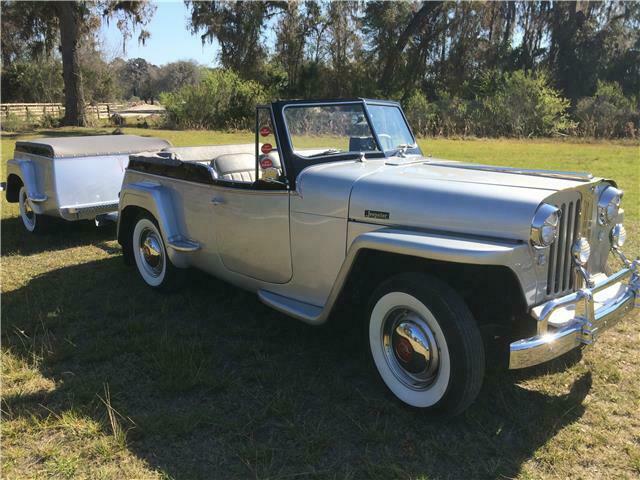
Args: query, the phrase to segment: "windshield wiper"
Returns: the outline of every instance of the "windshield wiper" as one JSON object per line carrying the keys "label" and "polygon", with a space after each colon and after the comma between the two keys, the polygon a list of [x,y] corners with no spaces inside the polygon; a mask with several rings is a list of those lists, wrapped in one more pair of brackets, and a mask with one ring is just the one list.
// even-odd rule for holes
{"label": "windshield wiper", "polygon": [[343,150],[331,148],[321,152],[307,156],[307,158],[312,158],[330,154],[341,153],[342,151]]}

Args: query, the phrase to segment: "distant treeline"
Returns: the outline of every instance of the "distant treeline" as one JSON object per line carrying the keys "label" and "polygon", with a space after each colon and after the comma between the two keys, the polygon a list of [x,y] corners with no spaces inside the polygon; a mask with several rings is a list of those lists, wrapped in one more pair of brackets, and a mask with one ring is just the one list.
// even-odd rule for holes
{"label": "distant treeline", "polygon": [[[640,2],[512,2],[195,2],[187,1],[191,33],[220,46],[219,69],[203,69],[187,61],[156,68],[143,60],[96,61],[97,46],[93,44],[81,61],[86,99],[105,102],[134,96],[151,102],[159,99],[167,107],[169,123],[178,128],[249,128],[254,104],[276,98],[326,98],[358,96],[392,98],[401,101],[417,134],[428,135],[524,136],[575,135],[602,137],[637,137],[640,124]],[[55,56],[5,55],[3,42],[2,101],[59,101],[62,94],[61,65]]]}

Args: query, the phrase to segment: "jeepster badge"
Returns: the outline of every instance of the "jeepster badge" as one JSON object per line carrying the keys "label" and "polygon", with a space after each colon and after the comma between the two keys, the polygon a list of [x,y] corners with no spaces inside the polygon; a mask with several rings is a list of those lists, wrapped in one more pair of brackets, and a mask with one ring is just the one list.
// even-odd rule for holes
{"label": "jeepster badge", "polygon": [[390,218],[390,216],[389,212],[370,210],[365,210],[365,217],[369,218],[380,219],[386,220]]}

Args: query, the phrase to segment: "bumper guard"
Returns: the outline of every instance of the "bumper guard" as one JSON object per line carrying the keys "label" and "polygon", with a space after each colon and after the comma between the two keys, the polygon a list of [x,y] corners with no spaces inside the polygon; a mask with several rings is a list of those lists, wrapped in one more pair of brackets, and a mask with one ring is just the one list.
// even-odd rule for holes
{"label": "bumper guard", "polygon": [[[537,332],[536,336],[516,341],[510,344],[509,369],[517,369],[532,366],[551,360],[579,346],[592,344],[601,333],[617,324],[635,306],[640,308],[640,289],[639,260],[631,262],[625,260],[625,267],[609,277],[597,282],[590,288],[584,288],[574,293],[552,300],[533,309],[532,313],[537,322]],[[549,320],[553,314],[561,311],[562,315],[573,315],[572,319],[555,329],[549,329]]]}

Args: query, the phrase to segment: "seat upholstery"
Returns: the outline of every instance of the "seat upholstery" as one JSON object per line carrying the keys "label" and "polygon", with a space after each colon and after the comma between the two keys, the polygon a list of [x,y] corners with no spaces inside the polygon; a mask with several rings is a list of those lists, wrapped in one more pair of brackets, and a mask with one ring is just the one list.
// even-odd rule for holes
{"label": "seat upholstery", "polygon": [[243,182],[251,183],[255,181],[255,156],[247,153],[237,153],[235,154],[224,154],[217,157],[211,162],[211,166],[217,173],[219,179],[230,181]]}
{"label": "seat upholstery", "polygon": [[254,153],[255,149],[255,144],[249,144],[223,145],[210,145],[190,147],[172,147],[166,148],[162,151],[170,152],[178,155],[182,161],[196,161],[200,162],[205,161],[209,162],[221,155],[236,153]]}

